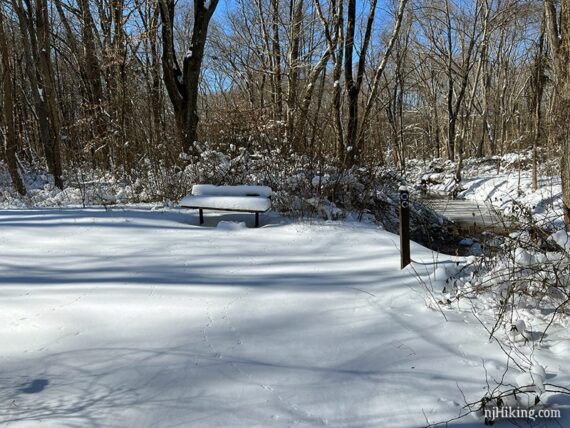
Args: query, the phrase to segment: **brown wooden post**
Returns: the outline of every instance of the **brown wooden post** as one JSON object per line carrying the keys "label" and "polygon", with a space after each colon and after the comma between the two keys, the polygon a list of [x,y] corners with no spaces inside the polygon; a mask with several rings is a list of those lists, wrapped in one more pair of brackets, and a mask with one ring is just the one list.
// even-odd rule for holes
{"label": "brown wooden post", "polygon": [[203,213],[203,209],[199,209],[200,226],[201,225],[204,223]]}
{"label": "brown wooden post", "polygon": [[259,214],[257,211],[255,214],[255,226],[256,228],[259,227]]}
{"label": "brown wooden post", "polygon": [[401,259],[401,270],[411,263],[410,248],[410,241],[409,218],[409,192],[406,186],[400,186],[399,190],[400,194],[400,237]]}

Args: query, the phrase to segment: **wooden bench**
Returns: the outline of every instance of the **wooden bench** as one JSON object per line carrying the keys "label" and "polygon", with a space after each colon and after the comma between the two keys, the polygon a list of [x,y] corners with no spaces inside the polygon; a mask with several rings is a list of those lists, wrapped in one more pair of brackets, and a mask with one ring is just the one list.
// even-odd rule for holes
{"label": "wooden bench", "polygon": [[195,209],[199,210],[200,225],[204,223],[203,211],[206,209],[210,210],[240,212],[255,213],[255,227],[259,227],[259,214],[266,212],[271,208],[271,201],[272,189],[266,186],[251,186],[247,185],[233,186],[219,186],[203,184],[193,186],[191,195],[184,197],[180,202],[181,208]]}

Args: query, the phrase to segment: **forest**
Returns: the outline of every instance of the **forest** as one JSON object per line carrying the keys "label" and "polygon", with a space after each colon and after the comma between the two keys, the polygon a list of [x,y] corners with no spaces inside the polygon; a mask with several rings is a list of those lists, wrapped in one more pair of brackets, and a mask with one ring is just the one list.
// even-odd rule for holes
{"label": "forest", "polygon": [[325,162],[344,171],[355,167],[385,166],[405,174],[407,159],[445,158],[454,162],[456,180],[461,181],[462,159],[525,152],[532,153],[533,187],[537,188],[537,172],[547,159],[561,159],[558,172],[564,178],[566,217],[568,223],[568,150],[569,92],[568,2],[552,0],[404,0],[400,1],[354,0],[261,0],[209,1],[3,0],[0,12],[2,153],[15,189],[22,195],[27,191],[20,176],[29,170],[47,170],[60,190],[79,173],[95,172],[131,181],[152,173],[160,187],[173,188],[173,175],[199,159],[203,143],[224,153],[243,149],[290,163],[291,155],[305,156],[314,171]]}

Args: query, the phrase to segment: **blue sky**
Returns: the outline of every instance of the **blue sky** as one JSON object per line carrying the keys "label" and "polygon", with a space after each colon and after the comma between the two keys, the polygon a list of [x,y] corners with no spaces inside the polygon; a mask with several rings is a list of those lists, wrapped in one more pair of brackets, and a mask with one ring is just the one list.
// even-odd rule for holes
{"label": "blue sky", "polygon": [[[379,0],[378,3],[376,13],[376,23],[375,27],[385,27],[386,25],[391,28],[392,22],[392,16],[388,17],[386,10],[391,8],[393,6],[391,0]],[[237,0],[220,0],[216,11],[214,17],[218,22],[222,22],[228,11],[230,11],[237,6]],[[369,0],[357,0],[356,4],[357,10],[357,15],[359,16],[363,13],[367,14],[363,17],[365,20],[369,12]],[[322,4],[327,4],[326,0],[322,0]],[[281,0],[283,3],[288,2],[288,0]],[[253,6],[253,0],[245,0],[247,1],[251,1]],[[308,0],[307,3],[311,1]]]}

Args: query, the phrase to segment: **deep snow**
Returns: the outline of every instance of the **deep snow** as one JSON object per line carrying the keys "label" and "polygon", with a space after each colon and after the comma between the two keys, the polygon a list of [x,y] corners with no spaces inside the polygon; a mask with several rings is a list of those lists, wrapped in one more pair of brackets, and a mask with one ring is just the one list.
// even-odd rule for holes
{"label": "deep snow", "polygon": [[[439,286],[456,262],[413,244],[414,267],[399,270],[398,237],[369,224],[311,221],[290,223],[276,216],[262,216],[263,226],[259,230],[228,222],[216,227],[217,220],[252,222],[249,216],[208,214],[205,227],[198,227],[195,213],[174,210],[125,207],[112,209],[26,209],[0,211],[0,403],[0,423],[11,427],[58,426],[150,427],[263,427],[314,426],[353,427],[416,427],[456,417],[465,402],[480,399],[486,390],[485,373],[500,378],[507,360],[468,311],[446,310],[447,319],[425,305],[425,290],[418,284],[414,269],[429,283]],[[551,380],[568,386],[570,342],[563,331],[553,330],[545,344],[555,350],[536,354]],[[469,416],[448,426],[482,426],[478,419]]]}

